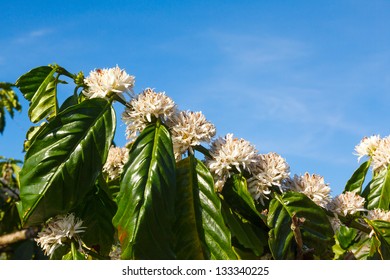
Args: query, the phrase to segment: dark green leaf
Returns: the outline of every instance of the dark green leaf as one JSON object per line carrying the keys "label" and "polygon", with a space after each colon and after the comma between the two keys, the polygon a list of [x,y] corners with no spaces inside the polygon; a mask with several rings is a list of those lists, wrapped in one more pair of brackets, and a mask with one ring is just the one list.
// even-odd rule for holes
{"label": "dark green leaf", "polygon": [[379,220],[371,220],[365,219],[367,223],[372,229],[374,232],[374,234],[372,238],[375,238],[378,242],[376,247],[382,259],[389,260],[390,260],[390,222]]}
{"label": "dark green leaf", "polygon": [[191,156],[177,163],[177,199],[176,208],[177,218],[175,226],[176,240],[176,253],[178,259],[235,259],[236,257],[232,250],[230,233],[224,222],[221,212],[221,203],[214,189],[213,177],[203,163]]}
{"label": "dark green leaf", "polygon": [[268,245],[267,242],[267,232],[263,229],[258,226],[253,224],[241,216],[233,210],[223,201],[222,202],[223,212],[225,221],[231,232],[233,238],[243,247],[252,251],[255,256],[261,256],[264,252],[264,247]]}
{"label": "dark green leaf", "polygon": [[112,219],[116,212],[117,208],[116,204],[109,197],[99,186],[96,186],[86,197],[81,206],[75,211],[77,216],[84,222],[82,226],[86,226],[86,230],[82,235],[82,239],[85,244],[96,251],[101,255],[106,256],[107,257],[114,242],[115,229],[112,223]]}
{"label": "dark green leaf", "polygon": [[71,106],[79,104],[78,103],[78,96],[72,95],[66,99],[61,106],[59,110],[60,112],[65,110],[66,109]]}
{"label": "dark green leaf", "polygon": [[223,197],[226,202],[233,210],[237,212],[245,218],[251,221],[256,224],[263,224],[261,220],[261,215],[256,208],[254,201],[252,197],[247,188],[247,184],[246,180],[242,175],[238,174],[233,174],[227,181],[224,186],[222,192]]}
{"label": "dark green leaf", "polygon": [[371,163],[371,159],[358,166],[360,167],[356,170],[348,181],[345,187],[344,192],[354,192],[360,195],[362,191],[362,187],[364,183],[365,179]]}
{"label": "dark green leaf", "polygon": [[268,218],[268,224],[271,229],[269,233],[269,246],[273,256],[276,259],[286,259],[305,258],[305,255],[311,253],[321,258],[328,258],[334,243],[333,236],[333,230],[326,214],[324,210],[302,193],[292,192],[288,192],[280,196],[275,193],[275,197],[270,204]]}
{"label": "dark green leaf", "polygon": [[120,187],[120,192],[117,198],[118,204],[118,210],[113,219],[113,224],[117,227],[122,249],[121,259],[175,259],[173,248],[173,225],[175,218],[174,210],[176,187],[175,161],[172,144],[169,132],[158,119],[157,123],[147,126],[139,136],[131,148],[128,162],[125,168],[123,178]]}
{"label": "dark green leaf", "polygon": [[369,209],[381,208],[379,209],[389,210],[390,202],[390,165],[388,168],[383,170],[374,176],[374,177],[369,184],[364,190],[362,195],[366,200],[366,208]]}
{"label": "dark green leaf", "polygon": [[113,137],[115,129],[115,113],[110,103],[102,99],[91,99],[70,108],[62,112],[47,125],[43,129],[32,144],[26,155],[24,165],[20,174],[20,193],[21,201],[18,207],[19,213],[24,224],[28,225],[39,224],[56,215],[67,213],[81,202],[94,184],[105,162]]}

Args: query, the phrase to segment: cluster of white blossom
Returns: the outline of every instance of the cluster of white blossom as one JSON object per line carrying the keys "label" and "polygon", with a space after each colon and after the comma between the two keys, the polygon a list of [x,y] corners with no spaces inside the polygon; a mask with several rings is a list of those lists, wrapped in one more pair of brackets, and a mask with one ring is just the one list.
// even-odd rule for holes
{"label": "cluster of white blossom", "polygon": [[81,240],[79,234],[84,232],[85,228],[82,225],[83,222],[79,219],[75,217],[73,213],[66,215],[59,215],[51,219],[43,230],[39,232],[37,238],[34,240],[41,246],[46,256],[52,256],[56,249],[70,241],[73,240],[77,242],[81,249]]}
{"label": "cluster of white blossom", "polygon": [[103,98],[107,99],[114,95],[118,96],[123,100],[125,100],[123,93],[131,93],[134,91],[132,89],[134,85],[135,81],[135,77],[127,74],[124,70],[117,66],[112,68],[106,69],[97,69],[90,72],[89,76],[84,79],[84,83],[87,85],[87,89],[84,90],[83,93],[87,98]]}
{"label": "cluster of white blossom", "polygon": [[302,193],[308,197],[319,206],[324,207],[329,203],[331,198],[330,195],[331,190],[328,184],[325,183],[323,177],[319,175],[315,174],[310,175],[307,171],[303,176],[294,175],[294,177],[286,180],[284,186],[286,189]]}
{"label": "cluster of white blossom", "polygon": [[183,154],[188,150],[193,153],[192,147],[199,145],[202,143],[210,143],[212,139],[216,133],[216,129],[214,125],[208,121],[206,119],[202,112],[180,111],[172,116],[168,124],[172,135],[173,148],[175,154],[176,160],[180,160]]}
{"label": "cluster of white blossom", "polygon": [[268,195],[271,193],[271,187],[275,186],[279,188],[281,192],[283,191],[282,187],[282,183],[290,176],[290,168],[288,164],[285,159],[275,152],[271,152],[267,154],[259,154],[257,157],[257,161],[251,165],[251,172],[252,176],[247,180],[248,184],[248,189],[254,199],[261,202],[264,206],[264,199],[269,199]]}
{"label": "cluster of white blossom", "polygon": [[274,152],[266,154],[259,154],[255,146],[245,139],[239,138],[235,138],[232,134],[228,134],[224,137],[220,137],[213,142],[210,148],[210,157],[206,158],[206,164],[213,175],[215,179],[215,186],[218,191],[222,191],[223,187],[227,180],[233,173],[242,172],[246,174],[249,192],[255,200],[264,204],[264,199],[268,199],[271,192],[271,187],[275,186],[281,188],[282,181],[289,177],[289,166],[284,158]]}
{"label": "cluster of white blossom", "polygon": [[109,150],[108,156],[106,162],[103,167],[103,172],[107,174],[108,178],[111,180],[113,180],[117,178],[122,174],[124,166],[128,160],[129,154],[129,150],[125,147],[119,147],[111,146]]}
{"label": "cluster of white blossom", "polygon": [[370,137],[364,137],[359,144],[355,146],[355,151],[358,156],[358,161],[365,156],[371,158],[372,162],[371,161],[372,168],[374,172],[379,172],[384,169],[387,169],[390,163],[390,136],[382,138],[378,135],[374,135]]}
{"label": "cluster of white blossom", "polygon": [[127,125],[126,131],[127,139],[131,142],[135,140],[137,136],[148,124],[152,122],[152,118],[159,119],[166,121],[170,118],[175,114],[177,109],[175,104],[172,99],[167,96],[162,92],[157,93],[152,88],[148,88],[131,100],[122,115],[122,119]]}

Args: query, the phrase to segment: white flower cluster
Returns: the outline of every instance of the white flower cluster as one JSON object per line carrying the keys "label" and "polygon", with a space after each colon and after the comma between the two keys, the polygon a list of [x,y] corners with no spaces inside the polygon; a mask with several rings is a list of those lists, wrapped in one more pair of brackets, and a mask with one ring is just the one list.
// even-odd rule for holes
{"label": "white flower cluster", "polygon": [[366,211],[365,207],[364,209],[365,200],[364,198],[353,192],[346,192],[339,195],[332,199],[332,200],[327,206],[328,210],[332,211],[333,212],[337,215],[344,215],[342,216],[353,215],[360,211]]}
{"label": "white flower cluster", "polygon": [[192,147],[199,145],[203,142],[208,143],[212,140],[216,133],[216,129],[214,125],[208,121],[206,119],[202,112],[181,111],[171,117],[169,125],[172,136],[172,139],[175,156],[177,160],[181,159],[182,154],[189,150],[192,152]]}
{"label": "white flower cluster", "polygon": [[122,115],[122,120],[126,123],[127,127],[126,132],[127,138],[130,142],[134,141],[138,134],[151,122],[152,122],[152,118],[159,118],[164,121],[165,121],[172,117],[176,112],[176,105],[171,98],[167,96],[162,92],[157,93],[153,89],[147,88],[140,94],[131,100],[128,106],[125,111]]}
{"label": "white flower cluster", "polygon": [[294,177],[286,181],[284,186],[286,189],[302,193],[308,197],[319,206],[324,207],[329,203],[331,198],[330,193],[331,189],[330,189],[329,185],[324,182],[324,178],[322,176],[315,174],[310,175],[307,171],[303,176],[294,175]]}
{"label": "white flower cluster", "polygon": [[117,67],[106,69],[98,69],[90,72],[89,76],[84,79],[84,83],[89,87],[82,93],[88,98],[109,98],[114,95],[118,95],[122,100],[125,100],[123,93],[127,93],[131,92],[135,82],[135,77],[127,74],[124,70]]}
{"label": "white flower cluster", "polygon": [[259,154],[254,145],[244,139],[235,138],[232,134],[227,134],[224,138],[220,137],[213,142],[210,149],[210,158],[206,158],[206,164],[213,175],[215,179],[215,186],[218,191],[222,191],[224,185],[229,177],[236,172],[245,172],[248,184],[248,190],[254,199],[264,204],[264,199],[268,199],[268,196],[271,192],[271,186],[277,186],[280,188],[283,180],[289,177],[289,166],[285,160],[281,156],[274,152],[266,154]]}
{"label": "white flower cluster", "polygon": [[379,172],[384,169],[387,169],[390,163],[390,135],[381,139],[379,135],[375,135],[370,137],[364,137],[361,141],[355,148],[356,155],[359,155],[358,160],[366,156],[372,158],[372,168],[374,172]]}
{"label": "white flower cluster", "polygon": [[216,188],[221,191],[226,181],[234,171],[239,171],[237,172],[245,171],[250,172],[250,167],[256,162],[258,157],[256,147],[249,142],[243,139],[234,138],[232,134],[228,134],[224,137],[220,137],[211,143],[210,152],[211,157],[206,159],[206,164],[213,175],[214,173]]}
{"label": "white flower cluster", "polygon": [[372,210],[368,210],[365,216],[367,219],[372,220],[380,220],[390,222],[390,211],[381,209],[374,209]]}
{"label": "white flower cluster", "polygon": [[270,187],[275,186],[279,187],[280,190],[283,191],[281,185],[285,179],[289,178],[290,173],[290,168],[288,164],[285,159],[275,152],[270,152],[272,153],[258,155],[257,160],[252,166],[251,170],[252,176],[247,180],[248,184],[248,189],[254,199],[259,201],[264,205],[264,199],[268,199],[268,196],[271,192]]}
{"label": "white flower cluster", "polygon": [[34,240],[41,246],[47,256],[52,256],[56,249],[72,239],[79,243],[80,248],[81,246],[81,240],[79,236],[80,233],[84,232],[85,228],[81,226],[83,222],[79,219],[75,217],[73,213],[66,215],[59,215],[52,219],[42,231],[38,233],[38,237]]}
{"label": "white flower cluster", "polygon": [[103,172],[105,172],[110,180],[117,178],[122,174],[124,166],[128,160],[129,155],[129,151],[127,148],[123,147],[117,147],[111,146],[109,150],[108,156],[106,162],[103,167]]}
{"label": "white flower cluster", "polygon": [[216,129],[213,124],[206,120],[205,116],[201,112],[181,111],[177,109],[177,105],[172,100],[162,92],[158,93],[153,90],[148,88],[130,101],[128,106],[122,116],[123,121],[127,124],[126,132],[127,138],[130,142],[134,141],[139,133],[150,123],[155,119],[160,119],[167,126],[171,133],[174,151],[176,159],[180,160],[183,153],[187,151],[193,152],[192,147],[205,143],[209,143],[216,133]]}

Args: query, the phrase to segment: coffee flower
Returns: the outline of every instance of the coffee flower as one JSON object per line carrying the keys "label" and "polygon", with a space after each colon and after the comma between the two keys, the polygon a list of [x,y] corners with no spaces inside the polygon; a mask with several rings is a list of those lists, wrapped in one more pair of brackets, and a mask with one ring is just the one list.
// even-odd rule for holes
{"label": "coffee flower", "polygon": [[248,185],[248,190],[251,194],[254,199],[259,201],[264,205],[264,198],[268,200],[268,196],[271,192],[270,187],[275,186],[279,187],[282,192],[281,185],[283,180],[289,177],[290,168],[285,159],[276,153],[272,152],[271,153],[258,155],[258,160],[253,164],[251,169],[252,175],[247,181]]}
{"label": "coffee flower", "polygon": [[117,67],[106,69],[98,69],[90,72],[89,76],[84,79],[84,83],[89,87],[82,93],[88,98],[103,98],[107,99],[114,95],[118,95],[122,100],[125,100],[123,93],[132,93],[132,89],[135,81],[135,77],[127,74],[124,70]]}
{"label": "coffee flower", "polygon": [[172,117],[169,125],[172,136],[172,141],[176,159],[180,160],[182,154],[189,150],[192,152],[192,147],[201,144],[202,142],[209,143],[216,133],[216,129],[213,124],[206,120],[205,116],[200,112],[181,111]]}
{"label": "coffee flower", "polygon": [[35,240],[41,247],[44,251],[45,255],[52,256],[57,248],[70,241],[73,240],[79,243],[80,248],[81,246],[81,240],[79,236],[80,233],[84,232],[85,227],[81,227],[83,222],[79,219],[75,217],[73,213],[66,215],[59,215],[52,219],[42,231],[38,233],[38,236]]}
{"label": "coffee flower", "polygon": [[349,215],[353,215],[358,212],[361,211],[366,211],[365,207],[364,209],[365,200],[364,198],[353,192],[346,192],[342,194],[341,194],[334,198],[332,200],[327,206],[328,210],[332,211],[333,212],[337,215],[339,214],[345,216]]}
{"label": "coffee flower", "polygon": [[365,216],[367,219],[372,220],[380,220],[390,222],[390,211],[381,209],[374,209],[372,210],[368,210]]}
{"label": "coffee flower", "polygon": [[128,160],[129,152],[128,148],[122,147],[124,148],[111,146],[109,150],[108,156],[106,162],[103,167],[103,172],[105,172],[108,176],[108,178],[112,180],[118,177],[122,174],[124,166]]}
{"label": "coffee flower", "polygon": [[382,170],[387,169],[390,163],[390,136],[389,136],[380,140],[372,156],[372,167],[374,172],[379,172]]}
{"label": "coffee flower", "polygon": [[221,191],[226,181],[233,172],[240,172],[245,170],[251,173],[250,169],[251,165],[257,161],[257,151],[251,143],[243,139],[234,138],[232,134],[227,134],[224,138],[220,137],[211,144],[210,151],[211,157],[206,159],[206,164],[213,175],[214,175],[216,188]]}
{"label": "coffee flower", "polygon": [[329,203],[330,199],[330,192],[331,190],[329,186],[324,182],[324,178],[322,176],[315,174],[310,175],[307,171],[303,176],[294,175],[292,179],[287,180],[284,187],[290,190],[302,193],[308,197],[319,206],[324,207]]}
{"label": "coffee flower", "polygon": [[355,146],[355,151],[357,156],[358,155],[358,160],[359,162],[361,158],[365,156],[371,157],[374,153],[378,146],[380,141],[381,141],[380,137],[378,135],[374,135],[370,137],[364,137],[359,144]]}
{"label": "coffee flower", "polygon": [[135,140],[136,136],[154,119],[160,119],[163,121],[167,121],[175,113],[177,109],[175,104],[172,99],[167,96],[162,92],[156,93],[153,89],[147,88],[140,94],[131,100],[129,104],[125,111],[122,115],[122,119],[127,125],[126,133],[127,139],[131,141]]}

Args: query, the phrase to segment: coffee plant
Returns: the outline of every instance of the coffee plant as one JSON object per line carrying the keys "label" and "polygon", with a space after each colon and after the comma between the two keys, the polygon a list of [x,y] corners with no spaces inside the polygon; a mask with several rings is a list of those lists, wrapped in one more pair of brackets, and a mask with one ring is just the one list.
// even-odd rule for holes
{"label": "coffee plant", "polygon": [[[381,138],[377,135],[366,137],[355,147],[356,153],[363,161],[348,181],[342,194],[332,198],[329,187],[322,176],[316,174],[290,175],[290,169],[285,159],[273,151],[263,155],[249,142],[232,134],[216,137],[216,128],[202,113],[179,109],[172,99],[164,93],[148,88],[138,94],[134,93],[135,78],[118,67],[92,70],[86,78],[82,72],[74,74],[57,65],[36,67],[22,76],[14,83],[0,83],[0,132],[4,131],[6,110],[12,118],[15,111],[21,110],[15,90],[19,91],[29,103],[28,116],[34,125],[27,131],[24,145],[25,157],[23,161],[0,157],[0,258],[5,259],[165,259],[214,259],[218,260],[261,259],[390,259],[390,137]],[[126,125],[127,144],[122,147],[116,146],[114,140],[118,115],[113,106],[114,102],[123,105],[122,120]],[[62,103],[59,99],[58,89],[66,83],[74,88]]]}

